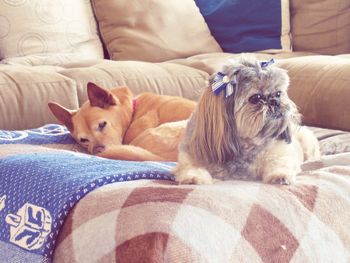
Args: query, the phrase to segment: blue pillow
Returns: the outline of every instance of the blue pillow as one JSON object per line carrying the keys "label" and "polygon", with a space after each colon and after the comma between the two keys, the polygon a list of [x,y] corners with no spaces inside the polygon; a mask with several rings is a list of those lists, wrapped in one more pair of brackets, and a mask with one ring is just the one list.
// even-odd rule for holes
{"label": "blue pillow", "polygon": [[289,34],[290,29],[289,18],[289,8],[288,1],[284,0],[196,0],[196,3],[205,19],[212,34],[222,48],[224,52],[234,53],[273,50],[291,50]]}

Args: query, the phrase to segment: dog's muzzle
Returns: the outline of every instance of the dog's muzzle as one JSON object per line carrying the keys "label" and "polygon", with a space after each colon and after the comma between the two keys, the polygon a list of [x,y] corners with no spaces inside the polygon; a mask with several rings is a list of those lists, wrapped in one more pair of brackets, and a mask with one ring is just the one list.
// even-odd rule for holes
{"label": "dog's muzzle", "polygon": [[283,117],[284,116],[280,101],[278,98],[269,98],[267,102],[268,108],[268,110],[267,115],[272,118],[274,119],[278,119]]}

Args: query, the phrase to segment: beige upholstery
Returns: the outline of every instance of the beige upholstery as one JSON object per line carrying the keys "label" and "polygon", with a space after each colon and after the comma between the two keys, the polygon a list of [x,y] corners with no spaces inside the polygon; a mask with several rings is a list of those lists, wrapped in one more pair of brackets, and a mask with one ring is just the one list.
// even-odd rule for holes
{"label": "beige upholstery", "polygon": [[[212,74],[220,69],[224,63],[228,63],[230,59],[235,59],[242,54],[222,53],[208,53],[206,54],[202,54],[190,57],[185,59],[181,59],[171,60],[170,62],[184,65],[195,68],[208,73],[208,74]],[[283,52],[277,54],[255,53],[248,53],[246,54],[256,56],[260,60],[267,60],[272,58],[277,59],[284,59],[296,57],[316,55],[314,53],[308,52]]]}
{"label": "beige upholstery", "polygon": [[118,62],[107,60],[94,60],[83,63],[66,64],[65,67],[37,66],[32,67],[3,65],[0,71],[0,129],[21,129],[37,127],[47,123],[57,123],[56,119],[52,116],[47,106],[48,101],[55,101],[70,109],[76,109],[87,99],[86,88],[87,82],[94,82],[109,89],[123,84],[129,86],[135,95],[144,91],[150,91],[162,94],[181,96],[196,100],[199,96],[207,78],[208,74],[196,69],[172,63],[154,63],[126,61]]}
{"label": "beige upholstery", "polygon": [[3,0],[0,3],[0,59],[7,59],[17,57],[22,57],[28,64],[35,65],[52,65],[64,62],[78,60],[82,57],[89,58],[103,58],[103,52],[101,43],[98,36],[96,23],[93,14],[90,2],[85,0],[53,0],[47,1],[43,0],[33,1],[13,0],[9,1]]}
{"label": "beige upholstery", "polygon": [[154,63],[131,61],[122,61],[118,62],[107,60],[102,61],[97,61],[88,67],[81,67],[78,65],[73,65],[70,67],[57,72],[76,81],[79,100],[80,105],[87,100],[86,89],[86,84],[90,81],[100,85],[106,88],[110,88],[118,86],[128,86],[136,94],[145,91],[149,91],[161,94],[182,96],[194,100],[198,99],[201,92],[201,88],[205,86],[205,81],[207,77],[206,73],[193,68],[171,63]]}
{"label": "beige upholstery", "polygon": [[304,117],[303,121],[309,125],[338,129],[345,129],[350,130],[350,58],[326,56],[311,56],[306,58],[293,58],[279,61],[280,66],[288,70],[291,81],[289,92],[290,97],[298,106]]}
{"label": "beige upholstery", "polygon": [[[212,38],[204,22],[192,0],[181,0],[181,6],[178,0],[167,0],[165,6],[162,0],[143,0],[142,3],[152,4],[152,8],[142,9],[139,4],[141,0],[94,0],[96,12],[104,39],[108,35],[111,41],[105,41],[115,59],[140,59],[154,61],[166,60],[159,63],[135,61],[116,61],[81,55],[77,61],[65,58],[70,56],[63,47],[67,43],[64,35],[56,39],[56,47],[63,48],[47,53],[39,53],[34,40],[30,46],[34,54],[19,57],[15,54],[17,41],[8,42],[9,31],[6,26],[0,27],[0,55],[12,56],[0,62],[0,129],[21,129],[37,127],[44,124],[56,122],[46,105],[50,101],[55,101],[70,109],[77,109],[86,99],[86,82],[94,82],[109,89],[119,85],[128,85],[135,94],[146,91],[170,95],[179,95],[196,101],[201,93],[201,89],[207,85],[208,76],[218,70],[222,65],[241,54],[223,53]],[[349,22],[348,16],[350,4],[347,0],[337,0],[337,6],[330,4],[330,0],[291,0],[292,14],[292,31],[295,46],[303,51],[284,52],[275,54],[254,53],[259,59],[264,60],[274,57],[280,66],[287,69],[291,80],[289,93],[300,109],[305,124],[345,130],[350,130],[350,43]],[[37,11],[48,10],[43,20],[57,19],[52,12],[60,10],[58,3],[65,0],[55,0],[51,6],[44,1],[0,0],[0,26],[3,13],[16,8],[22,15],[24,7],[37,7]],[[78,0],[68,5],[76,8],[75,12],[88,9],[87,15],[91,15],[91,6],[87,0]],[[93,44],[95,20],[90,20],[91,42],[87,41],[84,45]],[[74,52],[81,54],[82,49],[78,37]],[[48,30],[55,28],[56,24],[45,24],[40,30]],[[331,30],[335,25],[338,33],[334,35]],[[101,53],[99,41],[95,51]],[[343,54],[335,56],[323,55],[328,53]],[[330,23],[323,24],[321,16]],[[134,37],[138,37],[140,41],[130,41]],[[115,12],[117,8],[126,7],[121,11]],[[192,36],[186,35],[190,27]],[[80,32],[86,32],[86,27],[82,27]],[[24,13],[19,20],[29,15]],[[35,21],[24,25],[24,29]],[[170,12],[168,8],[178,7]],[[334,16],[338,22],[334,24]],[[167,30],[161,30],[164,25]],[[31,8],[28,13],[36,9]],[[48,64],[56,66],[43,66]],[[314,30],[319,27],[320,31]]]}
{"label": "beige upholstery", "polygon": [[110,56],[114,60],[137,60],[155,62],[160,62],[177,58],[183,58],[197,54],[222,51],[216,41],[212,36],[208,27],[193,0],[97,0],[93,0],[94,8],[97,20],[98,21],[102,39],[106,46]]}
{"label": "beige upholstery", "polygon": [[350,53],[350,0],[291,0],[291,13],[293,41],[293,49],[296,51],[309,51],[324,54],[332,55]]}
{"label": "beige upholstery", "polygon": [[[150,91],[162,94],[182,96],[194,100],[198,99],[209,75],[219,69],[223,63],[238,56],[226,53],[214,53],[212,54],[205,54],[163,63],[156,63],[129,61],[96,60],[64,65],[64,67],[48,67],[3,66],[0,72],[1,81],[0,98],[0,129],[19,129],[38,126],[56,121],[47,109],[47,102],[53,100],[71,109],[75,109],[87,99],[86,90],[86,85],[89,80],[109,89],[119,85],[128,85],[135,94],[145,91]],[[276,55],[254,54],[263,60],[274,57],[282,68],[287,69],[291,80],[289,94],[298,106],[304,117],[303,120],[305,124],[323,127],[350,130],[350,119],[348,115],[350,108],[349,100],[350,96],[350,56],[316,56],[311,53],[283,53]]]}
{"label": "beige upholstery", "polygon": [[74,108],[78,107],[77,93],[74,80],[69,79],[61,75],[56,73],[54,67],[40,66],[41,67],[10,66],[2,65],[0,72],[0,129],[22,129],[28,127],[38,127],[45,123],[52,123],[56,122],[54,118],[49,112],[47,106],[47,101],[54,100],[67,107]]}

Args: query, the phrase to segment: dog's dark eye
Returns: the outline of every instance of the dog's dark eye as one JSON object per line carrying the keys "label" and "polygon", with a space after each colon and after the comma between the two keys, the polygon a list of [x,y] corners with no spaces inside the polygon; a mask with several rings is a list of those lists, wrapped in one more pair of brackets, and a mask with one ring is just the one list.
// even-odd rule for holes
{"label": "dog's dark eye", "polygon": [[249,99],[249,102],[252,104],[256,104],[263,100],[264,100],[264,96],[261,94],[256,94],[252,95]]}
{"label": "dog's dark eye", "polygon": [[275,97],[277,97],[277,98],[281,97],[282,93],[283,92],[279,91],[275,93]]}
{"label": "dog's dark eye", "polygon": [[106,121],[102,121],[104,122],[100,122],[98,126],[98,129],[101,131],[104,129],[107,123]]}
{"label": "dog's dark eye", "polygon": [[85,143],[85,142],[89,142],[89,140],[85,138],[80,138],[80,142]]}

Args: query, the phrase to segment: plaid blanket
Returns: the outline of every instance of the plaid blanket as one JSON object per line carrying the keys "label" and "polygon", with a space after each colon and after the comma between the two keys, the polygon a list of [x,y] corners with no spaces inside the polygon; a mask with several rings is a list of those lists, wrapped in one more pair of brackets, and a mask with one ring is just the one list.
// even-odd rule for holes
{"label": "plaid blanket", "polygon": [[[172,180],[135,180],[107,184],[92,191],[79,201],[67,215],[55,241],[53,261],[58,263],[93,262],[258,262],[350,262],[350,134],[345,132],[320,129],[313,129],[320,140],[321,149],[324,154],[321,161],[305,163],[295,185],[289,186],[265,185],[258,182],[232,181],[219,181],[212,185],[195,186],[191,185],[176,185]],[[39,145],[25,144],[0,144],[0,162],[5,159],[27,154],[39,154],[43,159],[45,155],[56,154],[68,154],[90,160],[95,158],[75,152],[82,151],[77,145],[68,141],[61,143],[57,142]],[[3,249],[0,253],[0,262],[41,262],[36,258],[23,260],[19,257],[14,261],[9,253],[5,259],[3,252],[10,246],[15,247],[22,252],[27,252],[18,246],[7,242],[0,241],[0,245]],[[4,198],[0,191],[0,221],[4,220],[3,215],[8,203],[2,208]],[[160,169],[159,165],[163,166],[167,175],[170,164],[148,163]],[[5,176],[0,172],[2,183]]]}
{"label": "plaid blanket", "polygon": [[[40,152],[40,148],[34,154],[29,148],[28,152],[23,151],[7,156],[3,156],[0,161],[0,262],[50,262],[53,254],[57,236],[65,218],[78,201],[91,191],[106,184],[131,180],[150,178],[155,179],[172,179],[168,170],[172,167],[170,163],[156,164],[158,163],[125,162],[99,158],[94,156],[65,151],[47,152]],[[26,145],[61,144],[75,144],[68,132],[60,125],[48,125],[39,129],[24,131],[0,131],[0,145],[15,149],[19,144],[25,150]]]}
{"label": "plaid blanket", "polygon": [[212,185],[176,185],[171,181],[140,180],[104,186],[90,193],[77,204],[68,217],[59,237],[53,261],[59,263],[92,262],[128,262],[210,262],[214,263],[243,262],[298,262],[331,263],[350,262],[350,133],[320,129],[314,129],[320,141],[324,155],[321,161],[305,163],[295,185],[289,186],[265,185],[258,182],[230,181],[219,181]]}

